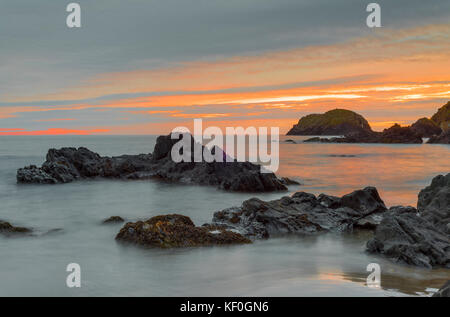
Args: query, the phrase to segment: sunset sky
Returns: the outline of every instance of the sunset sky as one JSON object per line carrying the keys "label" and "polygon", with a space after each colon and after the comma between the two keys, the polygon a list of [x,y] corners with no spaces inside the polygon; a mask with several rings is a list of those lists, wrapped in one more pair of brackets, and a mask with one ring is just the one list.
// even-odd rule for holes
{"label": "sunset sky", "polygon": [[366,26],[366,5],[372,1],[350,0],[335,1],[313,0],[114,0],[78,1],[82,10],[82,28],[70,30],[66,25],[66,6],[70,1],[38,0],[0,0],[0,135],[79,134],[164,134],[179,126],[192,126],[192,119],[203,118],[205,126],[277,126],[284,133],[302,116],[338,108],[354,110],[366,117],[374,130],[386,128],[396,122],[406,125],[421,117],[430,116],[450,99],[450,0],[417,1],[413,0],[380,1],[382,27],[371,29]]}

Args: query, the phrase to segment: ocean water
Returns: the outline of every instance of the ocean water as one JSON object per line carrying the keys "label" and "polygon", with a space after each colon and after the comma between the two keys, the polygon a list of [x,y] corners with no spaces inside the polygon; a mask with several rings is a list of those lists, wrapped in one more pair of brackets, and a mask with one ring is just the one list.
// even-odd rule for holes
{"label": "ocean water", "polygon": [[[287,144],[286,139],[302,140],[302,137],[282,137],[280,144],[280,168],[277,175],[290,177],[301,181],[302,186],[291,186],[288,193],[252,194],[230,193],[207,187],[167,184],[150,180],[144,181],[94,180],[61,185],[17,185],[15,179],[16,169],[31,164],[41,165],[49,147],[84,146],[103,155],[137,154],[152,152],[156,136],[54,136],[18,137],[0,136],[0,218],[16,225],[30,227],[43,235],[35,237],[11,238],[0,237],[0,296],[265,296],[393,296],[428,295],[450,278],[450,270],[443,269],[427,270],[394,264],[382,258],[364,253],[366,243],[371,233],[345,234],[327,234],[308,237],[279,237],[243,246],[215,247],[168,250],[145,249],[116,243],[114,238],[122,225],[101,225],[102,220],[116,214],[131,221],[168,213],[180,213],[191,217],[196,224],[200,225],[211,220],[213,212],[232,206],[239,206],[246,198],[257,197],[265,200],[276,199],[300,190],[317,194],[322,193],[341,195],[366,186],[376,186],[387,205],[416,205],[418,191],[427,185],[435,175],[450,172],[450,145],[356,145],[334,144]],[[68,288],[66,284],[66,265],[77,262],[81,267],[82,288]],[[381,267],[381,288],[375,289],[365,286],[368,263],[379,263]],[[62,230],[48,234],[44,233],[57,228]]]}

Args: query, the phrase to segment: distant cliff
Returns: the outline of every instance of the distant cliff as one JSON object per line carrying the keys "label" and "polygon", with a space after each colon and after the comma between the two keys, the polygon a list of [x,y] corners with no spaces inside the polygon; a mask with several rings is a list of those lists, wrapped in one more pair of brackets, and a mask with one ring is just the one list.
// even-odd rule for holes
{"label": "distant cliff", "polygon": [[438,109],[437,113],[432,116],[431,120],[439,126],[440,126],[442,130],[446,131],[450,129],[450,101],[445,104],[445,105]]}
{"label": "distant cliff", "polygon": [[372,131],[370,126],[366,119],[360,115],[352,111],[343,109],[335,109],[322,114],[312,114],[302,117],[299,121],[286,135],[345,135],[353,133],[370,132]]}

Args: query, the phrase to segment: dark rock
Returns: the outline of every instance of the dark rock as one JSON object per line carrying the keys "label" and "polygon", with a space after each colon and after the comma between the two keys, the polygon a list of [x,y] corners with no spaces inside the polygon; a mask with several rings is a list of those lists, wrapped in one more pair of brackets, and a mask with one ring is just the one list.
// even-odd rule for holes
{"label": "dark rock", "polygon": [[423,138],[426,137],[428,138],[436,135],[440,135],[442,133],[442,129],[433,121],[427,118],[421,118],[411,125],[411,128],[415,133]]}
{"label": "dark rock", "polygon": [[392,211],[384,214],[381,222],[376,229],[374,238],[367,242],[367,251],[371,253],[376,253],[381,254],[391,259],[396,262],[428,268],[439,266],[450,268],[450,240],[449,236],[439,231],[427,220],[411,212],[398,212]]}
{"label": "dark rock", "polygon": [[432,295],[434,296],[431,297],[450,297],[450,280],[446,282],[445,285],[440,288],[439,291]]}
{"label": "dark rock", "polygon": [[371,131],[371,129],[366,119],[365,119],[360,115],[352,111],[341,109],[335,109],[322,114],[313,114],[302,117],[299,121],[286,135],[344,135],[350,133],[367,131]]}
{"label": "dark rock", "polygon": [[227,230],[221,227],[208,225],[200,227],[196,227],[189,217],[175,214],[170,215],[157,216],[144,221],[139,221],[135,223],[127,223],[120,231],[116,237],[117,240],[150,247],[168,248],[207,246],[251,243],[251,241],[238,233]]}
{"label": "dark rock", "polygon": [[420,135],[416,134],[416,132],[409,127],[402,127],[396,123],[395,125],[381,132],[365,131],[353,133],[348,134],[343,137],[325,138],[313,138],[305,140],[304,142],[338,143],[373,143],[396,144],[422,144],[422,139]]}
{"label": "dark rock", "polygon": [[430,144],[450,144],[450,129],[446,131],[443,131],[440,135],[434,136],[429,139],[427,143]]}
{"label": "dark rock", "polygon": [[118,178],[132,180],[154,178],[166,181],[193,184],[216,186],[224,190],[252,192],[263,192],[287,190],[284,182],[276,177],[274,173],[262,173],[261,166],[248,162],[208,162],[204,161],[198,162],[174,162],[171,157],[171,149],[178,140],[172,140],[170,135],[158,137],[153,154],[127,155],[116,157],[103,157],[85,148],[63,148],[58,150],[52,149],[48,152],[46,162],[39,168],[32,166],[20,169],[17,173],[17,182],[22,183],[37,183],[42,184],[67,183],[75,180],[100,177],[107,178]]}
{"label": "dark rock", "polygon": [[362,190],[354,192],[341,198],[324,195],[317,197],[311,193],[298,192],[290,197],[284,197],[280,199],[267,202],[254,198],[244,201],[241,207],[229,208],[215,213],[211,224],[235,230],[245,236],[253,238],[267,238],[274,235],[291,234],[309,234],[328,231],[342,231],[351,230],[358,221],[375,213],[383,213],[386,209],[375,188],[369,187]]}
{"label": "dark rock", "polygon": [[288,139],[284,142],[286,143],[295,144],[297,144],[294,140],[290,139]]}
{"label": "dark rock", "polygon": [[31,229],[22,227],[16,227],[7,222],[0,220],[0,234],[4,235],[5,236],[22,235],[26,235],[31,233],[32,231]]}
{"label": "dark rock", "polygon": [[108,218],[103,221],[103,224],[120,223],[124,222],[125,221],[122,217],[118,216],[112,216]]}
{"label": "dark rock", "polygon": [[302,184],[298,182],[287,177],[281,177],[280,180],[282,183],[282,184],[287,186],[292,185],[300,185]]}
{"label": "dark rock", "polygon": [[419,194],[417,207],[422,217],[428,220],[440,230],[445,233],[450,234],[450,173],[445,176],[440,175],[433,178],[431,185],[421,190]]}

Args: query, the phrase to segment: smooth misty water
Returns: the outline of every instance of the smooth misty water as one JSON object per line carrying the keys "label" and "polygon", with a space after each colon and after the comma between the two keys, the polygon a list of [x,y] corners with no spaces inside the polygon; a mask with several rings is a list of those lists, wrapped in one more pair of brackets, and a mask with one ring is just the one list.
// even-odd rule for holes
{"label": "smooth misty water", "polygon": [[[31,164],[41,165],[48,147],[85,146],[103,155],[113,155],[152,152],[155,136],[2,137],[0,139],[0,219],[9,221],[16,225],[32,227],[39,233],[59,227],[64,230],[49,235],[21,238],[0,238],[0,295],[89,296],[113,295],[160,296],[306,296],[310,295],[367,296],[426,294],[450,278],[449,270],[427,270],[395,265],[381,258],[364,253],[365,243],[370,237],[369,233],[336,235],[328,234],[309,237],[285,237],[256,242],[252,245],[171,250],[152,250],[118,244],[113,240],[121,225],[100,225],[103,219],[113,215],[119,215],[131,221],[174,212],[188,215],[199,225],[210,220],[214,211],[241,204],[243,200],[256,196],[266,200],[278,198],[288,193],[258,194],[229,193],[206,187],[163,184],[153,181],[115,181],[99,180],[52,186],[42,185],[17,185],[15,179],[16,168]],[[299,179],[305,185],[290,187],[290,193],[300,190],[340,195],[368,185],[376,186],[387,205],[405,204],[416,205],[418,191],[429,183],[432,177],[450,170],[449,161],[450,147],[443,145],[358,145],[328,144],[292,144],[280,143],[281,166],[278,175]],[[382,266],[382,289],[370,289],[365,286],[366,266],[373,261]],[[67,263],[80,263],[82,271],[82,288],[69,290],[65,284]]]}

